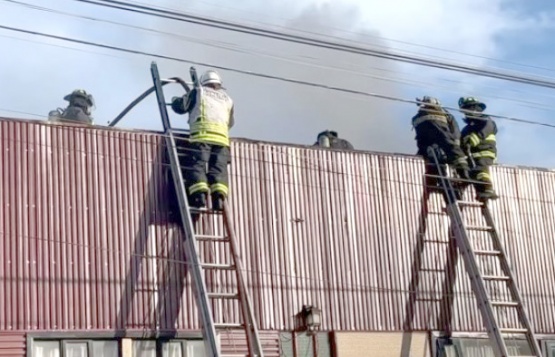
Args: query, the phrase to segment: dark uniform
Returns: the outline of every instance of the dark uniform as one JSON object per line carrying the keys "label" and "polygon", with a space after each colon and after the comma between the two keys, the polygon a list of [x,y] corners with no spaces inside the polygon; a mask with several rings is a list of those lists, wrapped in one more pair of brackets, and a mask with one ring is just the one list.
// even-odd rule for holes
{"label": "dark uniform", "polygon": [[336,131],[331,131],[327,130],[318,134],[317,140],[315,146],[325,147],[337,149],[348,150],[354,150],[353,145],[348,141],[344,139],[338,138],[338,135]]}
{"label": "dark uniform", "polygon": [[[440,105],[437,99],[429,97],[425,97],[421,100],[417,100],[420,108],[418,112],[412,119],[412,124],[416,133],[416,139],[418,150],[417,155],[423,156],[426,162],[426,183],[427,187],[432,189],[439,188],[439,182],[437,178],[432,176],[444,176],[447,174],[446,169],[447,165],[453,165],[460,177],[464,179],[469,179],[469,169],[466,156],[460,146],[460,131],[457,123],[454,117],[444,109]],[[436,156],[440,165],[438,168],[435,164],[433,156],[429,151],[430,147]]]}
{"label": "dark uniform", "polygon": [[49,120],[59,122],[74,122],[91,125],[93,124],[93,119],[91,116],[91,110],[94,105],[94,101],[93,96],[89,94],[84,90],[78,89],[67,95],[63,98],[70,103],[67,108],[63,110],[59,109],[49,113]]}
{"label": "dark uniform", "polygon": [[494,190],[489,168],[492,165],[496,162],[497,156],[496,140],[497,128],[496,123],[487,115],[482,113],[487,106],[472,97],[468,97],[459,99],[459,106],[465,114],[464,120],[467,124],[463,129],[461,134],[462,146],[469,155],[469,159],[471,166],[470,176],[473,181],[477,195],[477,199],[482,201],[499,198]]}
{"label": "dark uniform", "polygon": [[206,194],[211,191],[213,208],[219,210],[223,209],[223,201],[228,195],[228,164],[230,160],[230,143],[228,133],[234,122],[233,110],[234,106],[232,99],[221,87],[221,81],[219,75],[213,71],[208,71],[201,78],[201,86],[195,87],[185,96],[181,98],[174,98],[172,105],[173,110],[179,114],[189,113],[190,136],[185,174],[185,179],[188,192],[190,205],[196,207],[202,207],[206,205]]}

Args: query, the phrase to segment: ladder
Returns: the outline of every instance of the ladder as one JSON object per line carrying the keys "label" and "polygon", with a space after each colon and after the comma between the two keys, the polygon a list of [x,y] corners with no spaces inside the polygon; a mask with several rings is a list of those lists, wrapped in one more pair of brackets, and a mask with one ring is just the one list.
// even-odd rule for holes
{"label": "ladder", "polygon": [[[445,175],[438,175],[447,203],[447,212],[451,219],[451,223],[458,249],[461,254],[489,337],[496,357],[524,356],[529,357],[541,357],[542,353],[534,334],[533,328],[528,318],[524,305],[494,223],[493,217],[486,202],[478,202],[457,200],[454,187],[451,180]],[[525,354],[511,354],[517,347],[514,341],[525,341],[526,346]],[[479,217],[481,213],[483,223],[476,225],[469,224],[465,217]],[[439,162],[434,152],[432,156],[439,168]],[[466,212],[464,218],[463,208]]]}
{"label": "ladder", "polygon": [[[184,131],[171,128],[157,65],[154,61],[151,66],[151,73],[164,128],[172,175],[179,204],[181,218],[186,237],[185,244],[188,264],[193,280],[197,303],[199,307],[202,323],[206,354],[211,357],[242,356],[238,354],[222,354],[218,338],[218,333],[233,330],[241,330],[245,332],[249,357],[264,357],[258,330],[246,284],[246,279],[239,255],[229,214],[229,208],[226,202],[222,212],[205,209],[195,209],[189,207],[186,191],[182,175],[176,140]],[[220,235],[212,235],[196,232],[196,223],[205,216],[222,215],[225,233]],[[200,252],[207,250],[202,244],[219,244],[226,247],[218,247],[229,252],[229,257],[227,262],[202,261],[202,257],[207,255]],[[224,316],[218,316],[220,320],[215,320],[214,306],[228,306],[230,301],[235,301],[238,305],[241,314],[232,321],[222,321]],[[234,291],[209,291],[206,277],[212,278],[219,273],[219,279],[223,277],[226,283],[220,285],[235,287]],[[235,284],[230,284],[229,273],[234,276]]]}

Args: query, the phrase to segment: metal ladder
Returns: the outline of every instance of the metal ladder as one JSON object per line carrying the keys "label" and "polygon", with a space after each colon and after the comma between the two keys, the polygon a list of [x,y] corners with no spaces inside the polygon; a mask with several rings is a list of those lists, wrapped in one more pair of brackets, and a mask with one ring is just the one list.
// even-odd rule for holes
{"label": "metal ladder", "polygon": [[[198,234],[194,222],[203,216],[221,214],[218,212],[205,209],[194,209],[189,207],[176,144],[176,138],[180,131],[171,127],[162,88],[162,84],[156,63],[152,62],[151,71],[158,104],[164,127],[172,174],[178,200],[183,227],[186,237],[185,244],[188,264],[194,284],[194,290],[202,321],[206,355],[211,357],[240,356],[240,354],[222,354],[218,339],[218,332],[233,330],[244,330],[246,337],[249,357],[264,357],[258,330],[247,288],[246,281],[229,215],[229,209],[226,202],[222,213],[225,234],[221,235]],[[230,254],[231,261],[225,262],[207,262],[201,261],[201,247],[204,243],[225,245]],[[206,275],[232,273],[235,277],[236,282],[234,291],[208,291],[206,280]],[[225,301],[237,301],[241,315],[234,321],[216,321],[212,307],[220,303],[222,306]],[[233,284],[223,284],[228,286]]]}
{"label": "metal ladder", "polygon": [[[494,223],[493,217],[486,203],[462,201],[457,200],[451,179],[441,174],[439,179],[446,198],[447,207],[459,251],[462,255],[467,273],[468,273],[473,291],[477,299],[478,305],[496,357],[524,356],[531,357],[541,357],[542,353],[525,310],[524,305]],[[526,341],[529,354],[510,354],[509,342],[514,340]],[[462,214],[463,208],[470,214],[464,216],[482,217],[483,225],[469,225]],[[434,152],[433,156],[435,164],[439,166],[437,157]],[[483,247],[478,247],[481,242]]]}

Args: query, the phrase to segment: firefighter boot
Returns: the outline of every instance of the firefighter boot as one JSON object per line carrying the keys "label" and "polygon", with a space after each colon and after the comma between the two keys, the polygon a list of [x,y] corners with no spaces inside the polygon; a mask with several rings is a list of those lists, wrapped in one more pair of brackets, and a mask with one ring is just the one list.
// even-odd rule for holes
{"label": "firefighter boot", "polygon": [[494,200],[499,198],[499,197],[496,193],[493,188],[489,187],[486,187],[486,188],[477,192],[477,196],[476,198],[478,201],[485,202],[489,200]]}
{"label": "firefighter boot", "polygon": [[198,208],[202,208],[206,207],[206,193],[202,192],[198,192],[191,194],[189,197],[189,205],[192,207]]}
{"label": "firefighter boot", "polygon": [[223,211],[224,207],[224,199],[225,199],[224,195],[218,192],[216,192],[212,194],[212,209],[216,211]]}

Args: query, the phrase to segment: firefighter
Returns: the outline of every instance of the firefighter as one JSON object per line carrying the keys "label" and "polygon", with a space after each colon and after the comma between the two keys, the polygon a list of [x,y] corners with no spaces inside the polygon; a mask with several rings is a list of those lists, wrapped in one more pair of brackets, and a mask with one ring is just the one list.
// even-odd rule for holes
{"label": "firefighter", "polygon": [[499,198],[494,189],[490,173],[489,167],[495,163],[497,158],[496,139],[497,127],[495,122],[487,115],[483,113],[486,108],[486,104],[473,97],[461,97],[458,103],[459,107],[464,115],[463,119],[466,124],[461,133],[462,147],[467,154],[471,165],[470,175],[474,183],[477,196],[477,200],[484,201]]}
{"label": "firefighter", "polygon": [[318,134],[316,143],[313,145],[317,146],[337,149],[350,150],[354,150],[353,145],[348,141],[344,139],[339,138],[337,132],[335,131],[326,130]]}
{"label": "firefighter", "polygon": [[[417,154],[424,157],[426,164],[426,184],[428,188],[435,189],[440,189],[439,181],[436,176],[440,175],[443,176],[447,174],[446,169],[447,165],[452,165],[455,169],[459,177],[463,179],[469,179],[469,169],[467,159],[463,151],[460,146],[460,131],[457,123],[455,119],[446,109],[442,108],[438,99],[429,96],[425,96],[421,99],[417,98],[416,102],[419,108],[417,113],[412,119],[412,124],[416,133],[416,139],[418,150]],[[440,165],[436,167],[432,152],[434,152]]]}
{"label": "firefighter", "polygon": [[195,84],[195,86],[186,96],[173,98],[172,103],[172,109],[179,114],[189,113],[190,137],[188,163],[185,173],[185,178],[190,205],[194,207],[205,207],[208,193],[211,192],[212,208],[216,210],[222,210],[224,202],[228,195],[228,170],[227,166],[230,160],[230,152],[229,129],[234,125],[234,103],[223,87],[220,75],[215,70],[208,70],[201,76],[199,85]]}
{"label": "firefighter", "polygon": [[77,123],[92,125],[94,120],[91,116],[91,112],[95,105],[93,96],[82,89],[77,89],[64,97],[64,100],[69,102],[68,108],[64,109],[59,108],[49,113],[49,120],[57,122],[79,122]]}

